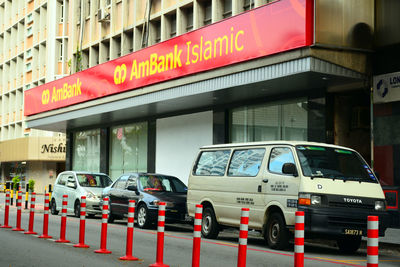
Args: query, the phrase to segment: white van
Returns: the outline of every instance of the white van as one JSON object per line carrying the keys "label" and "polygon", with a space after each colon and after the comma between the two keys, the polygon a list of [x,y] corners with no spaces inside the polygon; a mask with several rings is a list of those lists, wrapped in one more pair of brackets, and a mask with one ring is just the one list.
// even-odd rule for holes
{"label": "white van", "polygon": [[354,252],[359,248],[362,236],[367,235],[367,215],[376,215],[380,217],[379,232],[381,237],[385,234],[386,207],[384,194],[378,180],[363,158],[355,151],[349,148],[319,143],[292,141],[273,141],[236,144],[215,145],[202,147],[194,164],[188,180],[188,189],[187,202],[189,215],[194,216],[195,204],[203,204],[202,235],[207,238],[216,238],[220,230],[226,227],[239,227],[241,208],[245,207],[250,208],[249,229],[261,231],[270,248],[281,249],[286,247],[294,229],[295,219],[295,210],[304,211],[306,237],[328,238],[337,240],[338,248],[345,252]]}

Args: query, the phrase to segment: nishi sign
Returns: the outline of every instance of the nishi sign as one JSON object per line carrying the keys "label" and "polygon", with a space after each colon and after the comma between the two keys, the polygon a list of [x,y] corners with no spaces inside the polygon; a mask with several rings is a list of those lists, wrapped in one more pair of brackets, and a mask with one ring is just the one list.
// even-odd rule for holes
{"label": "nishi sign", "polygon": [[52,82],[25,91],[25,115],[27,116],[88,101],[102,97],[127,91],[173,79],[254,59],[289,50],[311,45],[313,41],[313,0],[280,0],[196,30],[143,49]]}

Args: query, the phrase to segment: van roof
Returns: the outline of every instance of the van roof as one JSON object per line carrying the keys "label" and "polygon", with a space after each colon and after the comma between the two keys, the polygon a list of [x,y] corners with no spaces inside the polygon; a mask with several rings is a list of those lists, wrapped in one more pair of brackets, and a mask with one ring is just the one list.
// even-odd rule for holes
{"label": "van roof", "polygon": [[354,151],[353,149],[346,147],[329,144],[316,142],[302,141],[290,141],[280,140],[277,140],[273,141],[264,141],[256,142],[236,143],[224,144],[210,145],[201,147],[201,149],[211,149],[220,148],[241,147],[257,146],[270,145],[284,145],[295,146],[299,145],[316,146],[322,146],[335,148],[351,150]]}

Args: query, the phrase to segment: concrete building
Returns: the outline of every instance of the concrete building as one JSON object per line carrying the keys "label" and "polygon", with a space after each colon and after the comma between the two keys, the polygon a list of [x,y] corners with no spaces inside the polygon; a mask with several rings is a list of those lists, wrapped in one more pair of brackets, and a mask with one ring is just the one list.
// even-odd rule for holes
{"label": "concrete building", "polygon": [[[64,1],[69,29],[67,56],[71,63],[71,76],[26,91],[25,112],[29,128],[67,133],[66,168],[107,172],[115,180],[121,173],[129,171],[148,171],[176,175],[185,182],[199,146],[220,143],[279,139],[317,141],[349,146],[359,151],[369,163],[374,163],[374,141],[371,120],[371,113],[375,108],[371,101],[374,74],[386,73],[381,67],[376,70],[373,61],[377,45],[384,51],[392,42],[378,41],[385,38],[386,24],[380,24],[382,19],[392,25],[387,10],[394,10],[395,1],[353,0],[343,1],[321,0],[268,1],[264,0],[130,0],[86,1]],[[381,176],[382,184],[399,185],[400,179]],[[399,69],[395,67],[389,70],[395,73]]]}
{"label": "concrete building", "polygon": [[68,30],[67,22],[63,20],[66,12],[62,9],[63,1],[22,1],[0,0],[0,148],[1,182],[10,181],[12,177],[19,176],[22,180],[22,187],[30,178],[36,181],[35,187],[37,192],[44,192],[46,186],[54,181],[57,173],[65,169],[65,140],[65,134],[57,133],[30,128],[27,124],[24,114],[24,91],[64,76],[68,71],[66,55]]}

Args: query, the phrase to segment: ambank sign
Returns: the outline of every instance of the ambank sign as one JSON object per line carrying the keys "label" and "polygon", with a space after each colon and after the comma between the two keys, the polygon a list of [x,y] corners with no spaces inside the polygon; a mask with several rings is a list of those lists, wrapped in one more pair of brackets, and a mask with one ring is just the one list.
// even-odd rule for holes
{"label": "ambank sign", "polygon": [[397,72],[393,73],[376,76],[375,75],[373,79],[374,87],[374,103],[385,103],[389,102],[398,101],[400,100],[400,72]]}
{"label": "ambank sign", "polygon": [[102,97],[189,75],[238,63],[305,46],[311,45],[313,41],[313,0],[282,0],[271,3],[236,16],[179,36],[119,58],[96,66],[61,79],[25,91],[25,115],[27,116],[88,101]]}

